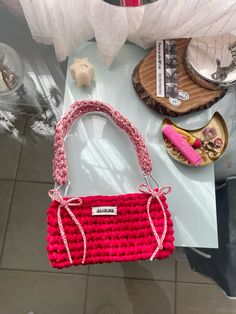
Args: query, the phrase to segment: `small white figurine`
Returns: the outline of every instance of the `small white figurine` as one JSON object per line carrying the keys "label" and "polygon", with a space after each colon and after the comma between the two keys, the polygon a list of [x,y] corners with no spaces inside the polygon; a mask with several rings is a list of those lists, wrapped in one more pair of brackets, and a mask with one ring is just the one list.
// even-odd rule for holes
{"label": "small white figurine", "polygon": [[91,84],[91,82],[94,78],[95,73],[93,65],[90,62],[89,64],[88,58],[81,58],[83,59],[76,58],[75,60],[74,58],[74,63],[70,66],[71,76],[78,86],[90,86]]}

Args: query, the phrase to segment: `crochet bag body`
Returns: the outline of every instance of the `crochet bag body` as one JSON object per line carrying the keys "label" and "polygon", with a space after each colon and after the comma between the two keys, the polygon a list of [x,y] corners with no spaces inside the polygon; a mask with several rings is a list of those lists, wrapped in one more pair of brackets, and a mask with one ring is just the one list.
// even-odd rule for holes
{"label": "crochet bag body", "polygon": [[[58,123],[55,130],[54,144],[55,154],[53,164],[53,173],[55,181],[58,187],[49,191],[49,196],[53,199],[47,211],[47,245],[48,257],[53,268],[61,268],[75,265],[114,262],[161,259],[169,257],[174,250],[173,225],[166,201],[165,195],[170,191],[170,187],[157,188],[151,188],[147,179],[151,175],[152,165],[144,140],[134,126],[114,108],[99,101],[76,101],[67,111]],[[134,145],[137,153],[138,160],[146,182],[140,185],[137,193],[109,196],[98,195],[90,196],[63,197],[59,187],[68,185],[68,169],[64,145],[64,139],[74,120],[83,115],[91,112],[102,112],[109,116],[122,130],[126,132]]]}

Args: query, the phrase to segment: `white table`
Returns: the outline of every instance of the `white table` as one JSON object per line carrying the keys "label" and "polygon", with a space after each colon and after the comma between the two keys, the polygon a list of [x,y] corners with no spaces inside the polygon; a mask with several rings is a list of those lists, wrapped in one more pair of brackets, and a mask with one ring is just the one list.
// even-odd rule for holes
{"label": "white table", "polygon": [[[138,98],[132,86],[131,77],[135,65],[146,55],[146,51],[134,45],[125,45],[110,68],[106,69],[102,64],[98,55],[96,43],[87,43],[69,56],[64,103],[64,112],[76,99],[97,99],[109,103],[134,123],[146,140],[153,163],[153,173],[161,185],[172,185],[172,193],[168,195],[168,203],[173,217],[175,232],[175,246],[206,247],[216,248],[218,244],[215,195],[214,170],[213,165],[201,168],[193,168],[180,165],[168,156],[163,146],[160,129],[163,117],[145,106]],[[66,146],[69,165],[69,175],[71,186],[68,193],[70,195],[116,194],[137,191],[138,186],[143,180],[132,145],[128,138],[121,132],[108,120],[102,116],[86,116],[73,125],[66,140]],[[69,71],[69,67],[73,62],[75,57],[88,57],[90,62],[94,64],[96,73],[96,80],[90,88],[78,88],[72,80]],[[184,127],[195,128],[205,124],[211,118],[211,112],[206,110],[202,112],[174,119],[180,125]]]}

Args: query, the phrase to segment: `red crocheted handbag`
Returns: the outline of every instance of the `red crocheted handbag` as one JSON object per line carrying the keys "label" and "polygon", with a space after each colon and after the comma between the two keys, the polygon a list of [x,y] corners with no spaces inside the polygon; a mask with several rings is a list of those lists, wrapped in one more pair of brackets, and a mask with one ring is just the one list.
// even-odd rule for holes
{"label": "red crocheted handbag", "polygon": [[[53,199],[47,211],[47,243],[48,256],[52,266],[58,268],[68,267],[72,265],[132,261],[150,259],[150,260],[168,258],[174,249],[173,225],[166,201],[165,195],[170,191],[170,187],[157,187],[152,189],[146,177],[151,176],[152,164],[144,140],[134,126],[114,108],[99,101],[76,101],[62,117],[56,127],[54,141],[55,154],[53,164],[53,174],[58,187],[49,191],[49,196]],[[63,197],[58,189],[68,183],[68,172],[64,144],[64,139],[73,121],[84,114],[91,112],[102,112],[108,115],[121,129],[127,133],[134,145],[137,153],[139,164],[143,172],[146,184],[141,184],[137,193],[111,196],[96,195],[96,196]]]}

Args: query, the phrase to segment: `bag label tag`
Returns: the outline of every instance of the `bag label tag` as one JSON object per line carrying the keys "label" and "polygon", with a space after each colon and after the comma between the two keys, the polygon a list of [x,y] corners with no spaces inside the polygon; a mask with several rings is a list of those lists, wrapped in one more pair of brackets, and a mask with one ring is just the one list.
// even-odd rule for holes
{"label": "bag label tag", "polygon": [[92,216],[113,215],[117,215],[117,207],[113,206],[100,206],[98,207],[92,207]]}

